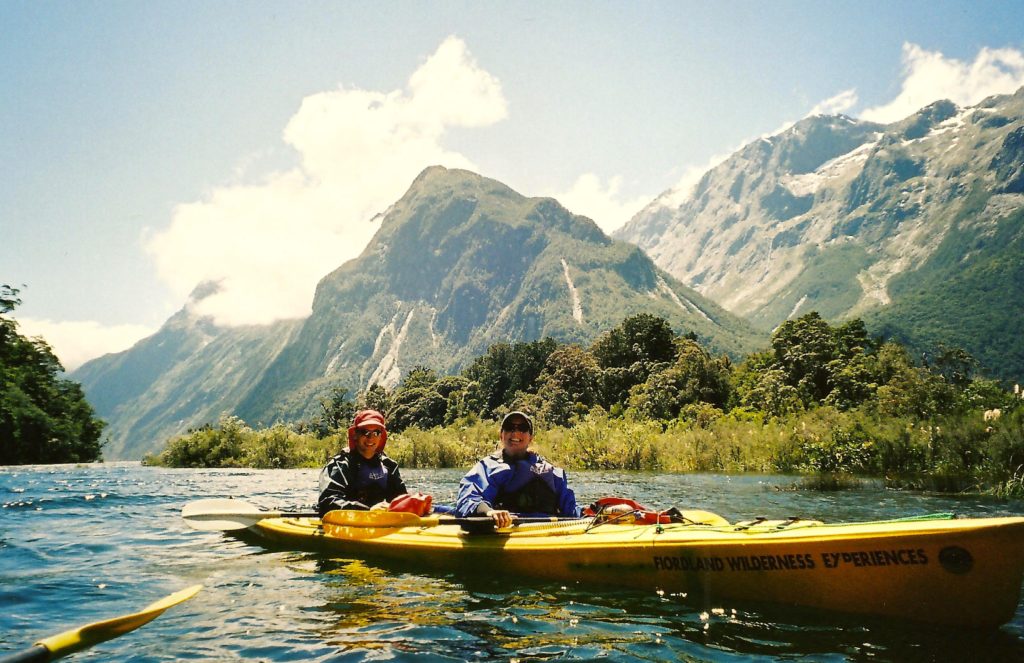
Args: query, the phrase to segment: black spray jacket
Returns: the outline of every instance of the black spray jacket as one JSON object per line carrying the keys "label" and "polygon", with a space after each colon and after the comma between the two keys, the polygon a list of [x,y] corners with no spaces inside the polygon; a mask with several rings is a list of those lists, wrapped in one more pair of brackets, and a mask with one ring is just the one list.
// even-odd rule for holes
{"label": "black spray jacket", "polygon": [[400,495],[408,493],[396,462],[381,452],[368,461],[355,451],[346,450],[330,459],[321,472],[319,483],[320,495],[317,509],[322,516],[329,511],[337,509],[356,510],[365,510],[382,501],[389,501]]}

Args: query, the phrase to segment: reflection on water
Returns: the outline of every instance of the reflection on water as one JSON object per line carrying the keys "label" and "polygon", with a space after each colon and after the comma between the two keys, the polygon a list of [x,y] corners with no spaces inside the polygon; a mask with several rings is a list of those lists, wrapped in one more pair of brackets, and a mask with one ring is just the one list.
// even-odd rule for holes
{"label": "reflection on water", "polygon": [[[193,499],[234,496],[269,507],[309,506],[315,500],[316,470],[170,470],[123,464],[0,469],[0,651],[13,651],[62,629],[129,612],[189,584],[204,583],[204,592],[135,632],[96,647],[97,660],[166,661],[267,661],[452,660],[772,661],[785,660],[1024,660],[1024,605],[1010,624],[990,633],[926,628],[881,620],[746,604],[723,604],[677,594],[567,585],[503,576],[489,569],[419,572],[397,564],[294,551],[271,551],[216,532],[190,531],[179,518],[181,506]],[[829,495],[783,490],[793,479],[771,477],[681,476],[606,472],[573,474],[572,480],[582,503],[607,494],[626,494],[652,506],[706,509],[730,518],[806,516],[829,521],[876,519],[952,511],[973,516],[1024,513],[1024,503],[889,492],[879,488]],[[449,501],[461,471],[409,471],[406,480],[418,489]]]}

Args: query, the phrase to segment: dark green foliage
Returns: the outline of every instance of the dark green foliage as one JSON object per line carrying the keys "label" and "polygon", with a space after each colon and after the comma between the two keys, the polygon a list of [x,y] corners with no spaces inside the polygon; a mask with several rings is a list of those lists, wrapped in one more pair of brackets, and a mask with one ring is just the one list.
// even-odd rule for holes
{"label": "dark green foliage", "polygon": [[[94,417],[92,409],[85,399],[80,385],[60,377],[63,367],[42,338],[30,339],[19,335],[15,321],[0,316],[0,465],[46,463],[91,462],[101,459],[101,438],[104,422]],[[3,284],[0,288],[0,314],[7,314],[20,304],[18,289]]]}
{"label": "dark green foliage", "polygon": [[722,407],[728,402],[731,392],[729,363],[713,357],[697,343],[688,339],[679,339],[676,361],[663,370],[652,373],[644,383],[633,388],[629,400],[630,408],[650,419],[675,419],[686,405],[701,403]]}
{"label": "dark green foliage", "polygon": [[373,409],[386,415],[392,410],[392,398],[387,389],[380,385],[375,383],[357,397],[356,410]]}
{"label": "dark green foliage", "polygon": [[650,363],[671,362],[676,356],[675,340],[676,336],[665,319],[649,314],[638,314],[627,318],[617,327],[599,336],[592,345],[591,352],[602,368],[628,368],[639,362]]}
{"label": "dark green foliage", "polygon": [[601,370],[594,355],[576,345],[568,345],[557,349],[549,355],[539,381],[534,409],[542,421],[549,425],[568,425],[574,416],[588,412],[598,401]]}
{"label": "dark green foliage", "polygon": [[662,369],[676,359],[676,336],[666,320],[650,314],[638,314],[627,318],[617,327],[599,336],[592,345],[591,351],[602,369],[600,392],[602,407],[611,408],[616,403],[625,402],[632,388],[645,382],[654,371]]}
{"label": "dark green foliage", "polygon": [[[494,345],[459,376],[440,377],[433,369],[417,365],[392,393],[376,384],[349,403],[346,389],[335,388],[333,398],[322,403],[338,439],[352,407],[379,409],[387,415],[393,436],[388,453],[410,467],[463,467],[494,447],[497,417],[512,408],[530,410],[542,435],[538,450],[569,468],[683,471],[801,472],[816,477],[805,485],[831,490],[857,486],[856,475],[882,476],[892,485],[956,491],[983,490],[1005,494],[1024,492],[1024,407],[1018,393],[1009,392],[994,381],[973,377],[973,358],[961,349],[944,347],[932,354],[929,362],[915,363],[903,345],[872,339],[860,319],[833,327],[814,312],[780,326],[773,336],[771,349],[749,355],[735,368],[727,356],[714,356],[691,335],[675,336],[661,318],[643,315],[629,317],[589,347],[545,341]],[[234,418],[225,418],[216,429],[208,426],[171,442],[158,462],[196,466],[273,466],[320,463],[337,443],[315,442],[280,426],[256,433]],[[629,392],[626,398],[606,403],[610,384]],[[999,407],[1003,416],[984,420],[981,413]]]}
{"label": "dark green foliage", "polygon": [[961,227],[961,223],[982,214],[989,196],[983,191],[974,191],[968,198],[957,218],[965,220],[954,225],[934,254],[918,269],[894,278],[890,288],[893,298],[891,305],[865,315],[865,320],[872,329],[904,344],[918,356],[924,353],[932,354],[939,345],[962,348],[973,356],[989,376],[1009,380],[1020,380],[1020,367],[1024,365],[1024,341],[1019,322],[1024,303],[1024,211],[1018,211],[988,225],[981,235],[975,227]]}
{"label": "dark green foliage", "polygon": [[309,427],[319,437],[325,437],[329,435],[346,431],[355,413],[355,403],[348,397],[348,388],[336,387],[331,390],[329,396],[320,399],[321,413],[311,423]]}
{"label": "dark green foliage", "polygon": [[146,457],[143,464],[176,467],[254,467],[263,468],[316,467],[321,465],[344,444],[345,433],[322,437],[299,433],[279,424],[264,430],[255,431],[239,418],[225,415],[220,418],[217,426],[206,425],[170,440],[159,455]]}
{"label": "dark green foliage", "polygon": [[475,398],[481,409],[476,414],[489,417],[502,406],[510,404],[519,392],[527,393],[536,391],[538,380],[550,354],[556,349],[558,344],[550,337],[542,340],[526,343],[499,343],[491,346],[486,354],[476,359],[461,375],[471,382],[476,383]]}
{"label": "dark green foliage", "polygon": [[429,428],[444,425],[447,411],[447,399],[439,394],[436,389],[428,386],[424,387],[401,388],[396,392],[393,402],[393,408],[389,417],[389,427],[397,431],[401,431],[414,425],[423,428]]}

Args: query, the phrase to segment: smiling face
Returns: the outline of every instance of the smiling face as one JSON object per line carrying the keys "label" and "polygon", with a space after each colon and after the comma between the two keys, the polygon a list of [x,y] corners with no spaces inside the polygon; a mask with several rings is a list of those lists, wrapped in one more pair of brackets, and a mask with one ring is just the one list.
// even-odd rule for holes
{"label": "smiling face", "polygon": [[530,425],[525,418],[518,416],[512,416],[505,421],[502,427],[500,437],[503,449],[505,455],[514,458],[525,456],[533,437],[530,431]]}
{"label": "smiling face", "polygon": [[383,430],[380,426],[374,425],[367,425],[356,428],[355,433],[355,448],[359,454],[368,460],[374,456],[382,445],[383,437]]}

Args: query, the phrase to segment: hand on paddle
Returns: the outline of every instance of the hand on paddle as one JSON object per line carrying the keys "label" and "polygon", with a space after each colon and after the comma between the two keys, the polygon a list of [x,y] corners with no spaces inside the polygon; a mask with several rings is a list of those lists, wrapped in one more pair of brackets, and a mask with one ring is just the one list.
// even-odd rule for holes
{"label": "hand on paddle", "polygon": [[490,517],[494,520],[496,529],[510,528],[513,524],[513,519],[511,513],[506,510],[499,510],[493,509],[486,512],[485,515]]}

